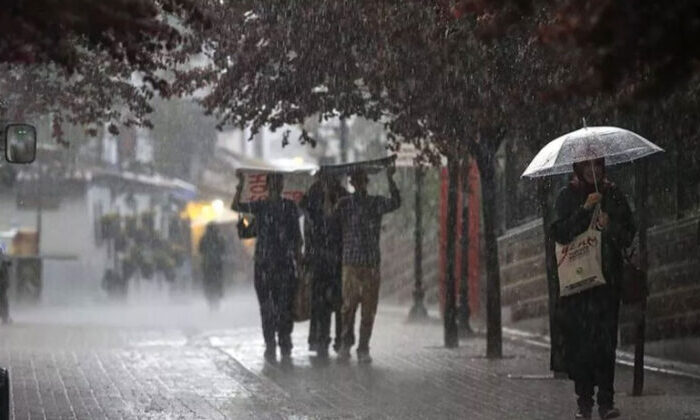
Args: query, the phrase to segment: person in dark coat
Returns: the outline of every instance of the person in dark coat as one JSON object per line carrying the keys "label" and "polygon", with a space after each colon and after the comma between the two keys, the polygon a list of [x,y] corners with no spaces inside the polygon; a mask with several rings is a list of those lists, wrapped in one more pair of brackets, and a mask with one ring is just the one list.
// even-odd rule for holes
{"label": "person in dark coat", "polygon": [[217,226],[213,223],[209,223],[206,228],[206,231],[199,243],[199,250],[202,260],[203,285],[206,298],[212,310],[218,309],[223,293],[223,255],[225,251],[225,242]]}
{"label": "person in dark coat", "polygon": [[614,378],[620,298],[620,288],[623,272],[623,250],[631,245],[636,232],[632,214],[624,194],[606,178],[604,159],[574,164],[574,175],[570,184],[560,191],[556,204],[556,219],[550,227],[555,241],[564,245],[570,243],[575,237],[588,229],[597,203],[602,206],[596,225],[602,232],[602,269],[606,284],[589,289],[560,299],[560,320],[564,341],[564,353],[565,367],[570,378],[574,381],[578,405],[577,418],[590,418],[593,406],[594,387],[598,387],[597,400],[600,417],[606,419],[619,417],[620,413],[614,406]]}
{"label": "person in dark coat", "polygon": [[324,200],[329,199],[329,205],[334,207],[339,199],[350,194],[341,186],[337,177],[320,172],[318,178],[311,186],[300,202],[300,206],[307,214],[305,250],[305,259],[311,270],[311,315],[308,340],[310,350],[316,351],[318,356],[324,358],[328,357],[328,348],[330,344],[331,314],[335,315],[335,350],[339,351],[342,327],[340,310],[342,305],[342,234],[340,221],[324,214]]}
{"label": "person in dark coat", "polygon": [[295,202],[282,197],[283,185],[283,178],[281,174],[269,173],[266,178],[267,198],[247,203],[240,202],[244,181],[243,174],[238,174],[239,182],[231,208],[235,211],[254,214],[255,218],[255,233],[257,237],[255,247],[254,284],[260,307],[263,335],[266,346],[264,357],[269,362],[276,362],[276,348],[278,343],[284,361],[290,360],[292,348],[291,334],[293,330],[293,305],[297,284],[297,272],[301,257],[302,238],[299,223],[299,213]]}

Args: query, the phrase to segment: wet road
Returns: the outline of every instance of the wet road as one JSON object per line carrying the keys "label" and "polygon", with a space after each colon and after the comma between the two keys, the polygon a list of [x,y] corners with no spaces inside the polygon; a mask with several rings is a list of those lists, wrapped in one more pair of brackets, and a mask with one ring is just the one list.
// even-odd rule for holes
{"label": "wet road", "polygon": [[[441,324],[405,325],[402,310],[384,310],[378,315],[372,350],[375,361],[371,366],[338,365],[333,358],[325,364],[310,356],[305,344],[308,323],[295,325],[293,365],[266,365],[262,359],[263,343],[258,325],[258,312],[251,294],[240,294],[224,303],[220,312],[213,314],[198,300],[136,302],[126,307],[109,305],[62,308],[34,308],[14,311],[15,325],[0,328],[0,363],[11,368],[13,388],[13,412],[16,419],[102,418],[233,419],[380,419],[384,418],[411,419],[467,418],[472,419],[573,419],[574,404],[572,384],[565,380],[541,379],[547,372],[548,352],[510,340],[504,343],[506,358],[494,362],[483,358],[485,343],[480,337],[462,341],[460,348],[452,350],[443,349]],[[647,374],[647,395],[636,399],[625,394],[631,387],[631,370],[619,367],[617,379],[618,404],[627,419],[700,419],[700,383],[663,375]]]}

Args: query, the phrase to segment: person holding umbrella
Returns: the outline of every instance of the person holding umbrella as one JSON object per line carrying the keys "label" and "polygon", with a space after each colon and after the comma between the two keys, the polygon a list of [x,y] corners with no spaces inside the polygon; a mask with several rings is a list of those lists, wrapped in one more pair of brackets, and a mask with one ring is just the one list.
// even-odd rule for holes
{"label": "person holding umbrella", "polygon": [[[630,208],[624,195],[606,176],[604,158],[572,164],[574,172],[571,182],[559,193],[556,204],[556,219],[551,226],[551,233],[556,242],[566,245],[572,242],[575,237],[586,231],[592,222],[602,233],[601,255],[603,276],[605,284],[561,298],[562,329],[564,336],[564,356],[567,373],[574,382],[578,405],[577,418],[590,418],[593,406],[594,387],[598,386],[597,399],[600,417],[606,419],[618,417],[621,413],[614,406],[614,379],[620,297],[619,287],[621,282],[623,265],[622,250],[631,245],[636,230]],[[594,211],[600,205],[600,212]],[[591,220],[596,215],[597,220]]]}
{"label": "person holding umbrella", "polygon": [[605,166],[633,161],[664,150],[633,132],[615,127],[586,127],[553,140],[540,151],[522,175],[531,178],[574,172],[569,184],[560,191],[557,198],[554,220],[548,232],[557,244],[555,272],[549,274],[557,279],[559,290],[555,320],[562,332],[564,369],[574,382],[578,406],[575,418],[592,418],[594,387],[598,387],[597,398],[599,416],[604,419],[620,417],[620,411],[614,407],[614,379],[621,286],[623,279],[623,250],[631,245],[636,233],[636,228],[630,207],[623,193],[607,177]]}

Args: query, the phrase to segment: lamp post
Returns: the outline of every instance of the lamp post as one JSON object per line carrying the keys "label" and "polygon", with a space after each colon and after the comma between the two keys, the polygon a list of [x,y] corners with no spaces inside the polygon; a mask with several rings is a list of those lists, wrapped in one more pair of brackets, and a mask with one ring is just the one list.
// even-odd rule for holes
{"label": "lamp post", "polygon": [[424,299],[425,293],[422,282],[423,273],[422,270],[422,243],[423,239],[422,220],[422,208],[423,182],[424,174],[421,166],[416,166],[414,171],[415,175],[415,222],[414,235],[415,239],[414,258],[414,278],[413,305],[409,313],[409,321],[419,321],[427,318],[427,311],[424,305]]}

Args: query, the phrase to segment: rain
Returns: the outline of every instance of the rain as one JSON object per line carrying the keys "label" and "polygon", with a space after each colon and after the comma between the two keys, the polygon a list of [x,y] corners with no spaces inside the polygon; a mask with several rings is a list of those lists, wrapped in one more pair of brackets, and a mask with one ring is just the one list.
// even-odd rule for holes
{"label": "rain", "polygon": [[0,419],[635,419],[700,419],[700,149],[698,48],[700,12],[691,0],[668,4],[646,1],[632,7],[619,2],[454,0],[408,1],[140,0],[64,2],[37,0],[0,7],[0,344]]}

